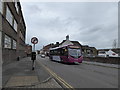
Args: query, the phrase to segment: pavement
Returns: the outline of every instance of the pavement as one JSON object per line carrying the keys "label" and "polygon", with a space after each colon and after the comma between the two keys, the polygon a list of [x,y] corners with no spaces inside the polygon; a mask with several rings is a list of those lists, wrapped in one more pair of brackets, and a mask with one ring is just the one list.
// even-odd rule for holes
{"label": "pavement", "polygon": [[120,65],[118,64],[113,64],[103,63],[90,61],[84,61],[81,63],[85,64],[89,64],[99,66],[112,68],[120,69]]}
{"label": "pavement", "polygon": [[[35,61],[36,63],[35,68],[36,69],[32,70],[32,61],[30,57],[25,57],[27,58],[23,58],[18,61],[15,61],[6,65],[3,65],[2,68],[2,90],[10,89],[13,90],[14,87],[14,89],[19,88],[22,90],[23,90],[23,87],[26,90],[27,88],[31,89],[30,88],[34,89],[35,88],[62,88],[54,78],[54,77],[47,72],[42,66]],[[102,66],[115,68],[119,68],[119,66],[114,64],[106,64],[102,63],[94,62],[83,61],[84,64],[91,64],[98,65]]]}
{"label": "pavement", "polygon": [[33,88],[31,89],[36,88],[62,88],[52,76],[53,75],[51,75],[46,71],[45,70],[43,67],[36,63],[35,64],[35,68],[36,69],[32,70],[32,61],[30,57],[25,57],[27,58],[20,59],[19,61],[15,61],[6,65],[2,66],[2,87],[3,89],[1,90],[4,90],[14,88],[22,88],[21,90],[24,88]]}

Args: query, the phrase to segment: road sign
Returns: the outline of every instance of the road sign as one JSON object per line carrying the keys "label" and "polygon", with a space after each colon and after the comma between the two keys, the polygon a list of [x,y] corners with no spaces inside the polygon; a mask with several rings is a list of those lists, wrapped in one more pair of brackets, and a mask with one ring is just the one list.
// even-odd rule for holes
{"label": "road sign", "polygon": [[35,37],[34,36],[31,40],[31,43],[36,44],[38,43],[38,39]]}
{"label": "road sign", "polygon": [[35,37],[34,36],[31,40],[31,44],[32,42],[34,44],[33,49],[34,53],[33,51],[32,54],[31,58],[33,61],[32,66],[32,70],[34,70],[35,66],[36,55],[35,50],[35,44],[39,43],[38,42],[38,39]]}

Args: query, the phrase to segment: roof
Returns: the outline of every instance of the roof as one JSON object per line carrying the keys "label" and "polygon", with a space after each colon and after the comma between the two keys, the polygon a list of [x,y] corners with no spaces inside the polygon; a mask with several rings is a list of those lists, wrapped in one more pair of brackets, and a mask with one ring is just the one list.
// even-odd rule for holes
{"label": "roof", "polygon": [[98,49],[98,51],[107,51],[111,50],[116,53],[120,53],[120,48],[115,48],[117,49]]}
{"label": "roof", "polygon": [[60,45],[64,43],[66,40],[63,40],[60,44]]}
{"label": "roof", "polygon": [[[69,41],[72,42],[74,45],[79,46],[83,46],[77,41]],[[60,44],[60,45],[64,43],[66,40],[63,40]]]}
{"label": "roof", "polygon": [[79,46],[83,46],[77,41],[71,41],[74,45]]}
{"label": "roof", "polygon": [[52,44],[49,44],[45,46],[42,48],[46,50],[52,47]]}

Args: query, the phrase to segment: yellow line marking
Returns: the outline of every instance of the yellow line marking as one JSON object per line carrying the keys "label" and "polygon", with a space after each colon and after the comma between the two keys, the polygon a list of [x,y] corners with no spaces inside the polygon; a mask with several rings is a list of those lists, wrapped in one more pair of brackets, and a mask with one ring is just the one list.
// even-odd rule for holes
{"label": "yellow line marking", "polygon": [[56,74],[51,70],[44,65],[40,63],[48,72],[58,80],[67,88],[71,89],[72,90],[76,90],[64,80]]}
{"label": "yellow line marking", "polygon": [[74,88],[71,86],[62,79],[49,69],[47,68],[46,68],[50,73],[60,81],[68,88]]}

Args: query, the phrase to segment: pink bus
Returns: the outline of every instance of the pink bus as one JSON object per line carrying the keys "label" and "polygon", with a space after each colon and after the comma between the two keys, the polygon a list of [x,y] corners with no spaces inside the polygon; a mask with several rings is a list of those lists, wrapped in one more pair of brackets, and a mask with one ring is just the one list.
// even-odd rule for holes
{"label": "pink bus", "polygon": [[80,47],[72,45],[68,45],[68,46],[61,47],[51,48],[50,51],[49,56],[51,60],[61,62],[69,63],[73,63],[77,64],[82,63],[83,57],[82,56],[82,52]]}

